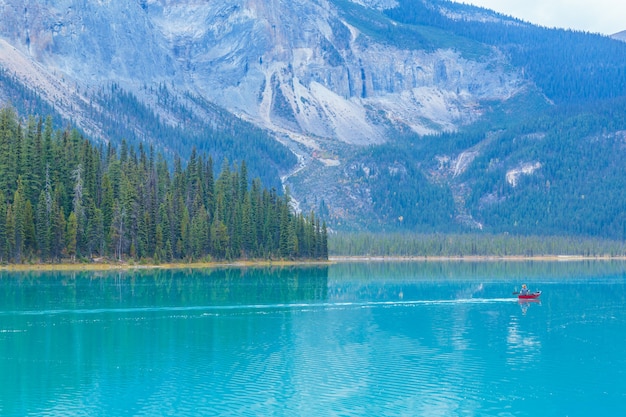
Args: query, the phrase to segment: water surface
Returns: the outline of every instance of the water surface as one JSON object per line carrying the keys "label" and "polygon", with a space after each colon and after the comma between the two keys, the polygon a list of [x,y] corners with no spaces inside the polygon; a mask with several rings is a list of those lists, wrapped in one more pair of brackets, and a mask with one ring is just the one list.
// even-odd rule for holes
{"label": "water surface", "polygon": [[[532,416],[626,415],[626,266],[619,262],[415,263],[341,264],[321,267],[229,269],[111,273],[3,273],[0,277],[0,416],[158,416],[162,415],[279,416]],[[519,303],[512,293],[523,283],[543,291],[541,302]]]}

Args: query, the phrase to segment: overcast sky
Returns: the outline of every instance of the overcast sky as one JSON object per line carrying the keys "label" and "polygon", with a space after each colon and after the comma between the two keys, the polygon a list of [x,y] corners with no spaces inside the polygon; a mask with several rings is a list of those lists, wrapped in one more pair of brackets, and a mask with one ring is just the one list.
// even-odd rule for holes
{"label": "overcast sky", "polygon": [[626,0],[453,0],[462,3],[471,4],[483,7],[536,24],[549,27],[567,28],[609,35],[626,30]]}

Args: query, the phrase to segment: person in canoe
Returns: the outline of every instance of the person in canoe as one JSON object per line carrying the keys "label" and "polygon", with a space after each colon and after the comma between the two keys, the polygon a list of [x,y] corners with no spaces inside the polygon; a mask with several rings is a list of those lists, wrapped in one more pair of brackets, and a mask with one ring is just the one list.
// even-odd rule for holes
{"label": "person in canoe", "polygon": [[526,284],[523,284],[521,289],[519,293],[521,295],[526,295],[530,294],[530,293],[529,289],[528,289]]}

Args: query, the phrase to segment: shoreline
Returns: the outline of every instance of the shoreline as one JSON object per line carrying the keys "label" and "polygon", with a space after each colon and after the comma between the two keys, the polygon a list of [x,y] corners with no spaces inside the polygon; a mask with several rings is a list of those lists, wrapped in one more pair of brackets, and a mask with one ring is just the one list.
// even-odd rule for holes
{"label": "shoreline", "polygon": [[49,271],[122,271],[160,269],[166,270],[187,269],[243,268],[250,267],[281,267],[315,265],[330,265],[338,263],[363,262],[495,262],[523,262],[528,261],[551,262],[609,261],[626,261],[626,256],[609,256],[556,255],[522,256],[518,255],[498,256],[476,255],[472,256],[330,256],[327,261],[304,260],[300,261],[278,260],[242,260],[238,261],[178,263],[146,264],[126,263],[122,262],[62,263],[49,264],[43,263],[21,264],[9,264],[0,266],[0,271],[14,272]]}
{"label": "shoreline", "polygon": [[97,271],[119,271],[146,270],[209,269],[223,268],[262,267],[281,267],[303,265],[328,265],[333,262],[327,261],[299,261],[277,260],[240,260],[242,261],[208,262],[178,263],[144,264],[117,262],[108,263],[104,262],[80,263],[55,263],[9,264],[0,266],[0,272],[4,271],[8,272],[63,271]]}
{"label": "shoreline", "polygon": [[512,255],[505,255],[501,256],[495,255],[471,255],[467,256],[335,256],[329,257],[329,261],[338,263],[341,262],[447,262],[451,261],[456,262],[498,262],[502,261],[511,262],[538,261],[558,261],[562,262],[577,261],[626,261],[626,256],[613,256],[609,255],[597,256],[571,255],[538,255],[534,256]]}

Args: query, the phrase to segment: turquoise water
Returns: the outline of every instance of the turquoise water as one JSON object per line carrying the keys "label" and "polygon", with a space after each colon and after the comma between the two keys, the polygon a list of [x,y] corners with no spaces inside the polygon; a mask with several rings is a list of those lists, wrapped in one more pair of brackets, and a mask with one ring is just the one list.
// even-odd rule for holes
{"label": "turquoise water", "polygon": [[[341,264],[324,267],[111,273],[1,273],[0,278],[0,416],[532,416],[626,416],[626,265],[618,262],[493,263],[397,263]],[[523,282],[543,292],[540,302],[519,303],[512,293]]]}

